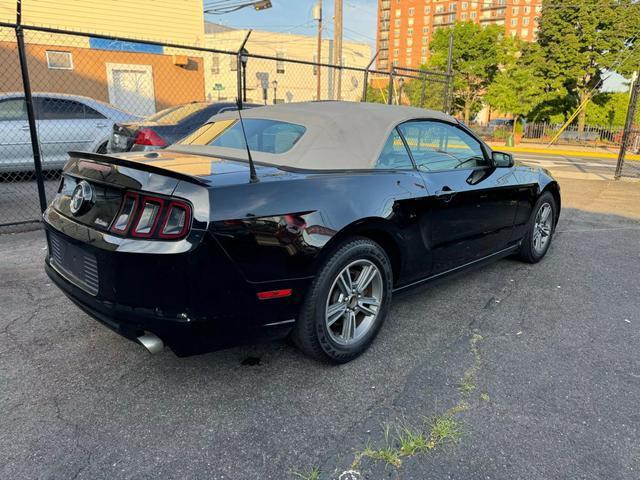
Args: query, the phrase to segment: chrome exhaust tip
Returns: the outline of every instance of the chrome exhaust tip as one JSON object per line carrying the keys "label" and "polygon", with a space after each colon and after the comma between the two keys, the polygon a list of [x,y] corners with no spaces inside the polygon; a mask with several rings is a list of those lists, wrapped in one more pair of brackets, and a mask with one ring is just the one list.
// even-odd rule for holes
{"label": "chrome exhaust tip", "polygon": [[152,354],[156,354],[161,352],[164,348],[164,343],[159,337],[152,333],[145,331],[145,334],[136,339]]}

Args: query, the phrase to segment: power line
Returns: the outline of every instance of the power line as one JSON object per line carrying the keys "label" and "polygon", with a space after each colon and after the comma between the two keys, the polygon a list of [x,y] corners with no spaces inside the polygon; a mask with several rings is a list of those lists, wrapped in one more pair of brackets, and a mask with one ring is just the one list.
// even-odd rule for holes
{"label": "power line", "polygon": [[252,7],[256,10],[260,10],[267,9],[272,7],[270,0],[218,0],[204,5],[204,13],[214,14],[222,14],[231,13],[247,7]]}
{"label": "power line", "polygon": [[369,40],[375,41],[376,39],[375,37],[371,37],[367,35],[361,33],[355,30],[343,26],[343,29],[359,36],[365,38]]}

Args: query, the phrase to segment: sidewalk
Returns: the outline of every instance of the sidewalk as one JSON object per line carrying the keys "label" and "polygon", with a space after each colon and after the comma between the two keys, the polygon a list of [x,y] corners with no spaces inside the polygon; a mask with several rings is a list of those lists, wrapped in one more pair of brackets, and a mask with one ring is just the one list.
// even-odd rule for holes
{"label": "sidewalk", "polygon": [[[488,144],[494,149],[507,152],[534,153],[547,155],[588,157],[617,159],[618,155],[618,149],[604,146],[600,147],[594,147],[567,145],[556,145],[548,146],[545,144],[524,142],[514,147],[506,147],[503,142],[490,142]],[[640,161],[640,154],[633,154],[628,152],[625,157],[625,160],[636,160]]]}

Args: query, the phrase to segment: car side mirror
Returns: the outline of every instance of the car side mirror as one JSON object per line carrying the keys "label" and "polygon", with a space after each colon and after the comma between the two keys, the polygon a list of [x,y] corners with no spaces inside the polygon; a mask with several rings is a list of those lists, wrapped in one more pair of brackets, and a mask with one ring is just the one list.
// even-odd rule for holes
{"label": "car side mirror", "polygon": [[492,159],[495,167],[500,168],[508,168],[514,166],[514,160],[512,155],[508,153],[493,151],[492,154]]}

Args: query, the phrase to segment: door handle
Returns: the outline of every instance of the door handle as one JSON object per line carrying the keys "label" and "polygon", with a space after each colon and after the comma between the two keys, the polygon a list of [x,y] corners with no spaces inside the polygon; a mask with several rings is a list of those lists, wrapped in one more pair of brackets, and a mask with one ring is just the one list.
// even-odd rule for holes
{"label": "door handle", "polygon": [[30,129],[29,125],[22,125],[20,128],[20,130],[24,131],[28,131]]}
{"label": "door handle", "polygon": [[456,193],[456,192],[449,187],[447,186],[443,186],[441,190],[436,191],[435,194],[436,198],[437,198],[446,202],[449,202],[453,197]]}
{"label": "door handle", "polygon": [[103,123],[98,123],[94,126],[96,126],[96,128],[103,128],[107,127],[107,125]]}

